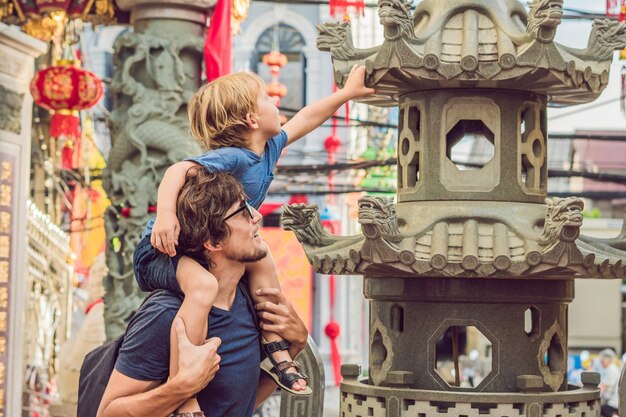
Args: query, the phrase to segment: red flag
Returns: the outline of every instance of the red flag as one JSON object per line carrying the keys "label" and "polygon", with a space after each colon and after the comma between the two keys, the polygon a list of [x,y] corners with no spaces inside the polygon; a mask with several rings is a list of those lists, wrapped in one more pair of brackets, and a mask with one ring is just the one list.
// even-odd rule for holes
{"label": "red flag", "polygon": [[206,72],[207,82],[231,72],[232,63],[231,28],[231,6],[232,0],[218,0],[214,9],[207,32],[204,48]]}

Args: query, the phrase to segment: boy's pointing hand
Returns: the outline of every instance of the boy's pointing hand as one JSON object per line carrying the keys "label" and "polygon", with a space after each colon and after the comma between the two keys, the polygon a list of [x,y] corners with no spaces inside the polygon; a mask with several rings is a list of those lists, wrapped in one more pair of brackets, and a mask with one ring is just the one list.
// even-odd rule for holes
{"label": "boy's pointing hand", "polygon": [[344,86],[342,90],[348,94],[350,99],[366,96],[375,92],[375,89],[371,88],[365,86],[365,76],[366,72],[364,66],[360,66],[355,64],[352,68],[349,74]]}

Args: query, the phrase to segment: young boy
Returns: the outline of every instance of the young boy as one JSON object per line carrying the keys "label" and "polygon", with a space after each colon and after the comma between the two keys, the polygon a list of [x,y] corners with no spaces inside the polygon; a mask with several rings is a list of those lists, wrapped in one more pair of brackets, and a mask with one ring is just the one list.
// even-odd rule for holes
{"label": "young boy", "polygon": [[[176,197],[184,182],[187,170],[199,164],[211,171],[224,171],[232,173],[242,184],[249,201],[232,215],[245,215],[249,205],[258,209],[265,198],[270,184],[274,177],[273,171],[283,148],[299,139],[329,119],[345,102],[375,92],[364,85],[365,69],[356,65],[351,71],[343,89],[302,109],[281,128],[278,110],[273,99],[267,95],[265,85],[258,75],[251,73],[237,73],[221,77],[200,88],[190,100],[188,110],[192,135],[210,149],[206,154],[173,165],[166,171],[158,190],[156,220],[149,223],[144,236],[150,235],[150,245],[140,243],[135,253],[158,250],[171,256],[174,273],[146,274],[136,267],[135,272],[140,288],[145,291],[163,288],[185,293],[184,301],[178,313],[185,323],[189,339],[194,344],[203,344],[208,332],[207,316],[217,293],[217,282],[214,276],[192,258],[176,252],[179,225],[175,211]],[[298,370],[298,366],[287,353],[289,345],[276,334],[265,330],[260,322],[265,350],[268,356],[261,366],[283,388],[293,393],[306,395],[312,392],[305,382],[306,376]],[[256,304],[270,299],[262,295],[261,288],[280,288],[272,256],[268,254],[262,261],[248,263],[247,269],[250,292]],[[178,353],[173,342],[170,357],[170,377],[177,373]],[[193,397],[180,408],[179,412],[191,412],[200,410]],[[250,239],[261,239],[256,235]]]}

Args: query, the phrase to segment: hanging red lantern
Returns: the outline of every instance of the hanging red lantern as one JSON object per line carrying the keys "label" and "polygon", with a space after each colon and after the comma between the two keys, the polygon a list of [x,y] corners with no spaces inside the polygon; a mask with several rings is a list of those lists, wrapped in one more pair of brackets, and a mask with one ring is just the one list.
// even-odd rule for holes
{"label": "hanging red lantern", "polygon": [[267,65],[271,67],[277,67],[279,69],[287,64],[288,60],[286,56],[278,51],[271,51],[263,56],[262,61]]}
{"label": "hanging red lantern", "polygon": [[364,15],[365,5],[365,0],[329,0],[330,9],[330,13],[332,17],[336,17],[338,15],[343,16],[347,14],[349,9],[352,8],[356,14],[361,16]]}
{"label": "hanging red lantern", "polygon": [[[284,97],[287,94],[288,90],[286,86],[278,81],[280,70],[283,66],[287,65],[288,61],[287,57],[276,49],[263,56],[262,61],[269,66],[272,77],[272,81],[267,85],[266,90],[267,94],[275,99],[277,107],[280,105],[280,99]],[[280,119],[281,125],[287,123],[287,118],[281,114]]]}
{"label": "hanging red lantern", "polygon": [[283,84],[279,82],[275,81],[273,81],[267,85],[266,90],[267,94],[272,97],[275,97],[279,99],[283,97],[287,94],[287,87]]}
{"label": "hanging red lantern", "polygon": [[26,17],[38,17],[49,14],[56,13],[63,13],[72,18],[87,18],[89,12],[96,8],[99,15],[109,11],[113,4],[112,0],[106,0],[103,4],[96,7],[92,7],[94,2],[89,0],[46,0],[42,1],[24,0],[14,0],[13,3],[15,5],[18,16],[23,19]]}
{"label": "hanging red lantern", "polygon": [[78,112],[92,107],[101,99],[103,92],[102,81],[93,73],[80,68],[80,60],[61,60],[55,65],[37,72],[30,85],[30,90],[36,104],[52,112],[50,127],[50,136],[56,138],[63,138],[65,142],[63,152],[62,164],[65,169],[73,168],[71,161],[73,152],[74,144],[80,136],[80,132]]}

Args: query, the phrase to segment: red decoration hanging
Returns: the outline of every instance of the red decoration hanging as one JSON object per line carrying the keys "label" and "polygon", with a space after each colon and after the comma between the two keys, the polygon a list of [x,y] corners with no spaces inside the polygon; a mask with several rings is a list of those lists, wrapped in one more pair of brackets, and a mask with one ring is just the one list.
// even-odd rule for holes
{"label": "red decoration hanging", "polygon": [[232,43],[231,18],[232,0],[218,0],[215,6],[206,35],[204,50],[206,72],[207,82],[224,75],[229,74],[232,69]]}
{"label": "red decoration hanging", "polygon": [[93,4],[93,1],[85,0],[47,0],[43,1],[23,0],[14,0],[13,2],[17,9],[19,15],[31,17],[34,16],[58,12],[65,12],[70,18],[85,17],[86,13],[90,10]]}
{"label": "red decoration hanging", "polygon": [[54,66],[49,67],[37,72],[31,82],[30,90],[36,104],[48,110],[52,113],[50,125],[50,137],[64,140],[62,152],[62,168],[71,169],[75,167],[73,161],[81,134],[80,129],[79,111],[93,107],[101,99],[103,92],[102,81],[93,73],[80,68],[80,60],[61,60]]}
{"label": "red decoration hanging", "polygon": [[349,9],[353,9],[356,14],[361,16],[364,15],[365,5],[365,0],[329,0],[330,9],[330,13],[332,17],[340,16],[344,16],[348,13]]}
{"label": "red decoration hanging", "polygon": [[[266,90],[267,94],[275,99],[276,106],[280,106],[280,100],[287,94],[288,90],[286,86],[278,81],[280,70],[283,66],[287,65],[288,61],[288,57],[277,50],[273,50],[263,56],[262,61],[269,66],[272,77],[272,81],[267,85]],[[287,122],[287,118],[281,114],[280,117],[281,125]]]}
{"label": "red decoration hanging", "polygon": [[330,301],[330,319],[324,329],[326,336],[330,339],[331,347],[331,361],[333,369],[333,374],[335,382],[335,385],[339,385],[341,381],[341,356],[339,351],[338,338],[341,332],[340,326],[334,319],[335,295],[335,275],[329,275]]}

